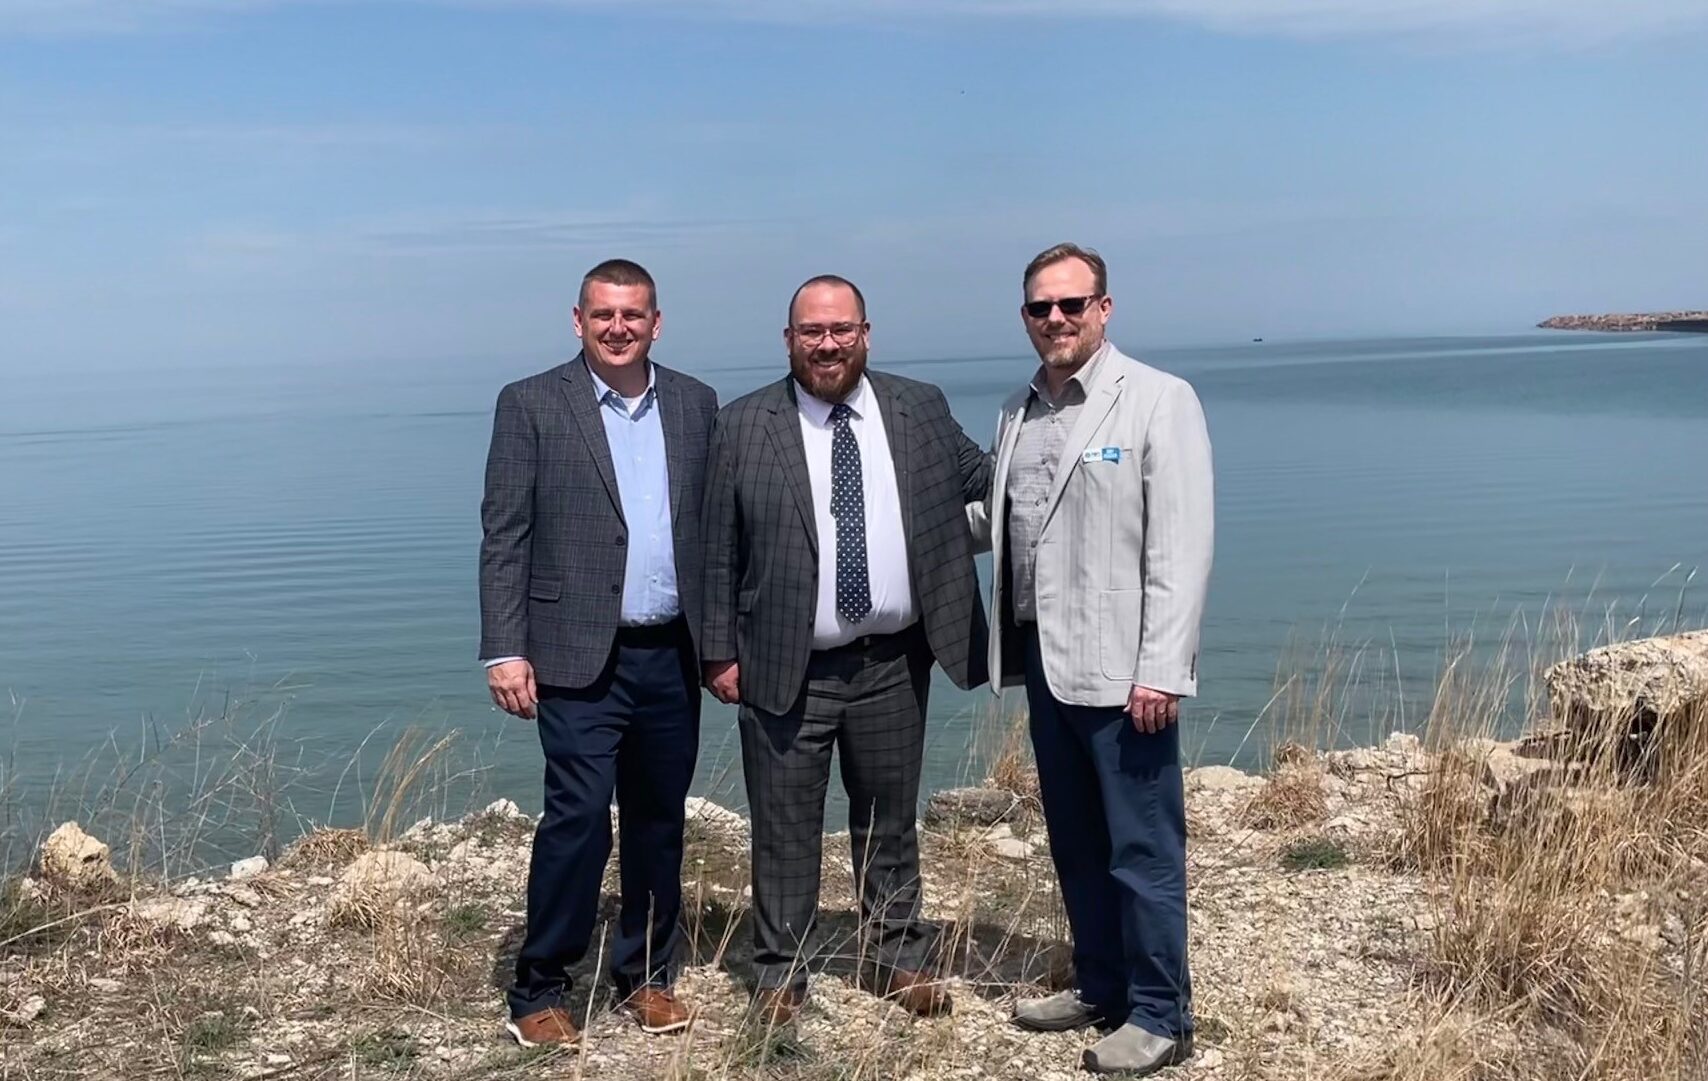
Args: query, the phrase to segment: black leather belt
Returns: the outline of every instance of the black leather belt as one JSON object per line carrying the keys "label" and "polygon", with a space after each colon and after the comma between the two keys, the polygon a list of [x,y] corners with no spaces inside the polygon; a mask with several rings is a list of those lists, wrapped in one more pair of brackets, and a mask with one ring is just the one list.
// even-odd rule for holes
{"label": "black leather belt", "polygon": [[909,653],[924,639],[920,623],[916,622],[907,628],[893,633],[864,635],[844,644],[826,649],[812,651],[810,658],[811,662],[830,663],[845,659],[886,660]]}
{"label": "black leather belt", "polygon": [[634,648],[660,648],[678,645],[688,633],[686,619],[679,616],[667,622],[655,624],[627,626],[618,626],[616,634],[617,645]]}

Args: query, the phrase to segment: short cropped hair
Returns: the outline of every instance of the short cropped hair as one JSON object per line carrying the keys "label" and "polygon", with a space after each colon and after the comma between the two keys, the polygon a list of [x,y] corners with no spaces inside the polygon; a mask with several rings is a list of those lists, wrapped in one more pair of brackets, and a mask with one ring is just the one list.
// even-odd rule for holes
{"label": "short cropped hair", "polygon": [[822,274],[809,279],[801,284],[791,297],[788,310],[788,321],[792,326],[794,306],[803,292],[810,287],[824,285],[845,287],[853,293],[863,322],[867,319],[866,303],[863,294],[857,286],[846,278],[832,274]]}
{"label": "short cropped hair", "polygon": [[585,274],[580,287],[578,303],[585,307],[589,283],[595,282],[623,286],[635,286],[642,285],[647,286],[652,309],[657,309],[657,290],[655,281],[649,272],[638,263],[625,259],[611,259],[600,263]]}
{"label": "short cropped hair", "polygon": [[1028,263],[1023,278],[1023,291],[1037,273],[1049,266],[1070,259],[1077,259],[1085,263],[1093,271],[1096,291],[1099,296],[1107,294],[1107,266],[1105,261],[1096,251],[1071,243],[1061,243],[1042,251]]}

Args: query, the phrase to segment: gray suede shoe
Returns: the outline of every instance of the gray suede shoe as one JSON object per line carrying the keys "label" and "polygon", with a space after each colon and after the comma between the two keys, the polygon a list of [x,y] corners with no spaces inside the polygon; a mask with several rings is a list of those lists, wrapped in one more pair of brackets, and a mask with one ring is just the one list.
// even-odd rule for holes
{"label": "gray suede shoe", "polygon": [[1047,1032],[1067,1031],[1098,1023],[1104,1017],[1101,1012],[1083,1000],[1077,990],[1066,990],[1045,998],[1018,1002],[1014,1008],[1013,1021],[1017,1026],[1034,1031]]}
{"label": "gray suede shoe", "polygon": [[1131,1023],[1127,1023],[1085,1051],[1083,1057],[1083,1067],[1093,1073],[1108,1074],[1118,1073],[1136,1077],[1147,1076],[1166,1067],[1186,1062],[1193,1054],[1191,1034],[1178,1039],[1157,1035]]}

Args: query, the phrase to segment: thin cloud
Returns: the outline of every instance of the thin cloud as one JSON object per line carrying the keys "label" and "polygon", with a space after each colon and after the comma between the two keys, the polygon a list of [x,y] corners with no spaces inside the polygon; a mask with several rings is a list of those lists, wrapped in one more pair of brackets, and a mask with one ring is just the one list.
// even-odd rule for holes
{"label": "thin cloud", "polygon": [[505,250],[526,249],[577,249],[598,246],[669,243],[760,223],[725,221],[658,221],[637,219],[556,217],[544,216],[457,220],[408,227],[366,230],[361,238],[364,242],[384,249],[421,251],[481,249]]}
{"label": "thin cloud", "polygon": [[[376,6],[432,6],[490,10],[530,9],[654,11],[695,17],[779,22],[1005,18],[1160,19],[1224,32],[1310,38],[1362,36],[1442,36],[1503,39],[1517,37],[1579,44],[1708,29],[1708,5],[1699,0],[1630,0],[1613,8],[1603,0],[615,0],[369,0]],[[197,17],[231,15],[262,9],[317,4],[324,0],[0,0],[0,32],[68,33],[134,31],[181,24]]]}
{"label": "thin cloud", "polygon": [[775,227],[778,222],[758,220],[664,220],[639,217],[542,213],[447,217],[385,222],[354,223],[341,228],[294,232],[264,227],[240,225],[216,227],[187,238],[186,253],[196,266],[263,265],[289,260],[330,256],[355,257],[445,253],[556,251],[644,245],[656,248]]}

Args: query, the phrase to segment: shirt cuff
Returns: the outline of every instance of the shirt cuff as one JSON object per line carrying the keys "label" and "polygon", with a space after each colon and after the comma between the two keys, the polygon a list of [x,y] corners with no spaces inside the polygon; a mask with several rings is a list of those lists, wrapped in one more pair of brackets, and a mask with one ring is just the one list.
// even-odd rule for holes
{"label": "shirt cuff", "polygon": [[525,660],[525,658],[520,656],[506,656],[483,661],[484,668],[490,668],[502,664],[514,661]]}

